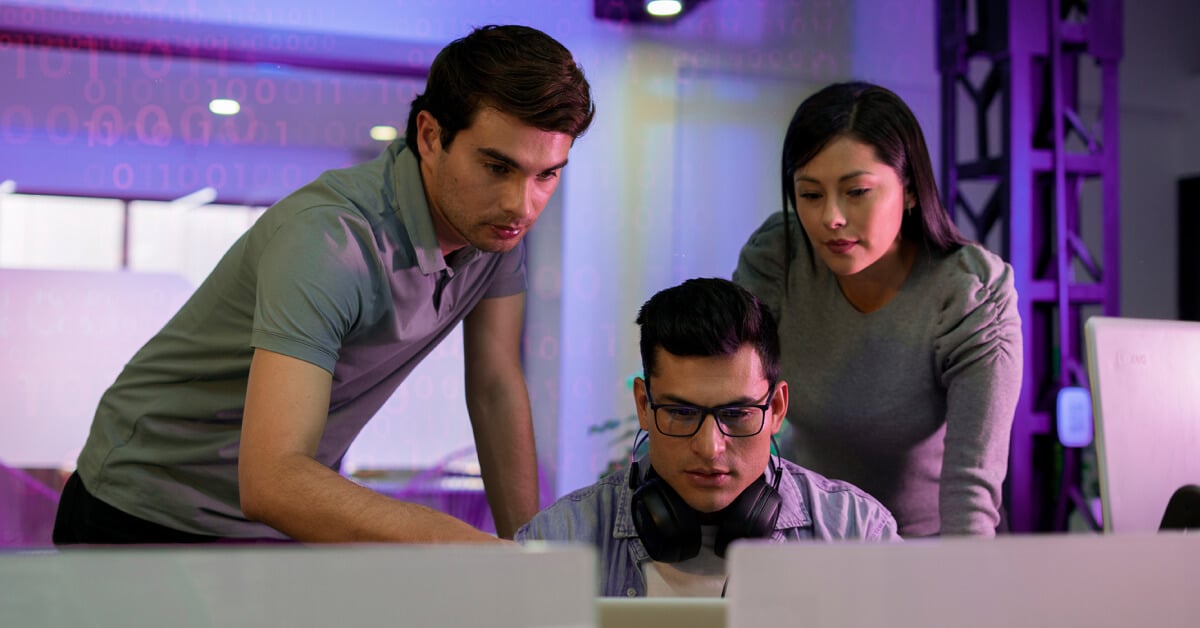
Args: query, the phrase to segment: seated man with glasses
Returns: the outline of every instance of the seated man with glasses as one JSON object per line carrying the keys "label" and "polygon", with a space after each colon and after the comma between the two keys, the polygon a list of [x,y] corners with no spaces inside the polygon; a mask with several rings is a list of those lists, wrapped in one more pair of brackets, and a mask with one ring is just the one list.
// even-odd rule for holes
{"label": "seated man with glasses", "polygon": [[655,294],[642,308],[636,320],[641,329],[640,347],[645,377],[636,379],[633,392],[639,421],[649,443],[647,456],[636,453],[630,467],[563,497],[519,530],[515,539],[582,542],[595,545],[600,559],[601,596],[717,596],[723,593],[726,551],[730,543],[741,538],[764,538],[779,542],[848,539],[876,541],[898,539],[895,519],[878,501],[848,483],[831,480],[772,455],[772,436],[779,431],[787,411],[788,384],[779,380],[780,348],[776,325],[767,307],[742,287],[724,279],[694,279]]}

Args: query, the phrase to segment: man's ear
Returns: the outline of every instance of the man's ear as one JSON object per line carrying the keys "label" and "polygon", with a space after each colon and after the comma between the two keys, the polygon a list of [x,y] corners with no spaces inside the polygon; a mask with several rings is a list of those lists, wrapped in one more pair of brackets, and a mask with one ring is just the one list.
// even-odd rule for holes
{"label": "man's ear", "polygon": [[777,434],[780,430],[787,413],[788,403],[788,388],[786,380],[780,380],[776,385],[775,393],[771,400],[768,419],[768,426],[772,435]]}
{"label": "man's ear", "polygon": [[649,407],[649,401],[646,389],[646,383],[643,378],[639,377],[633,381],[633,395],[636,408],[641,429],[650,432],[653,426],[652,418]]}
{"label": "man's ear", "polygon": [[427,110],[418,111],[416,122],[417,132],[416,144],[422,160],[431,159],[441,148],[441,131],[440,124],[434,116]]}

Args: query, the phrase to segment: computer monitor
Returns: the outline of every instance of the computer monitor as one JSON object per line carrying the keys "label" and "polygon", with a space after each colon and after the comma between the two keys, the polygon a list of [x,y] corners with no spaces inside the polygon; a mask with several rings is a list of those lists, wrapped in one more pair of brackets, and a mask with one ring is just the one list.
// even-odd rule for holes
{"label": "computer monitor", "polygon": [[1087,320],[1085,327],[1104,532],[1109,533],[1157,531],[1172,493],[1187,484],[1200,484],[1200,323],[1096,316]]}

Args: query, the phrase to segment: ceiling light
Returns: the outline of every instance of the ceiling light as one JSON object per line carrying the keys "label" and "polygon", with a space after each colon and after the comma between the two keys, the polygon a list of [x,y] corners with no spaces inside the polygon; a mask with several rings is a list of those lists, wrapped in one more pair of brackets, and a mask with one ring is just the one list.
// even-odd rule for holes
{"label": "ceiling light", "polygon": [[370,136],[373,140],[384,142],[390,142],[398,137],[398,132],[395,127],[387,125],[372,126],[369,132]]}
{"label": "ceiling light", "polygon": [[678,15],[683,9],[681,0],[648,0],[645,5],[645,9],[648,14],[658,17],[668,17]]}
{"label": "ceiling light", "polygon": [[220,115],[232,115],[237,114],[240,110],[240,105],[236,100],[228,99],[214,99],[209,104],[209,109],[212,113]]}
{"label": "ceiling light", "polygon": [[593,0],[593,16],[600,20],[632,24],[642,24],[656,26],[669,26],[677,23],[710,0]]}

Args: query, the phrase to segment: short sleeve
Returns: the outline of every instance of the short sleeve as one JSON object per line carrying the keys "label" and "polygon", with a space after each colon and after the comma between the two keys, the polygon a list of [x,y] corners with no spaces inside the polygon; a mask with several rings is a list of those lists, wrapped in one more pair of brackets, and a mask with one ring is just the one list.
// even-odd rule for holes
{"label": "short sleeve", "polygon": [[312,208],[296,213],[269,235],[256,264],[256,299],[251,345],[307,361],[333,373],[343,340],[359,316],[371,276],[377,270],[371,262],[374,256],[369,243],[369,227],[334,208]]}
{"label": "short sleeve", "polygon": [[1012,269],[995,255],[970,244],[944,261],[951,266],[942,278],[948,290],[936,323],[935,353],[942,382],[947,391],[947,423],[940,495],[942,534],[992,534],[998,522],[1001,484],[1007,472],[1007,459],[1015,408],[1020,393],[1023,367],[1023,341]]}
{"label": "short sleeve", "polygon": [[753,294],[761,301],[767,304],[775,318],[779,319],[783,298],[787,257],[785,233],[787,226],[782,212],[773,212],[750,237],[740,252],[737,266],[733,273],[732,280]]}
{"label": "short sleeve", "polygon": [[493,298],[510,296],[527,291],[526,246],[524,239],[513,250],[503,254],[501,261],[483,298]]}

